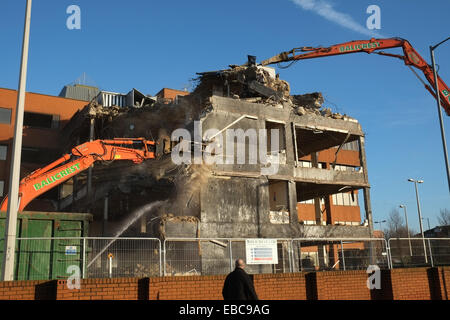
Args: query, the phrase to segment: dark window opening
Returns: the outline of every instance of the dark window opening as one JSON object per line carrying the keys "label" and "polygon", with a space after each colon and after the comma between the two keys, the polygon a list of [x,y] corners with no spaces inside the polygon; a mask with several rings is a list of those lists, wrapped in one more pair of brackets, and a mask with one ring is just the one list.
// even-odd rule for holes
{"label": "dark window opening", "polygon": [[29,112],[25,112],[24,115],[23,125],[26,126],[40,128],[49,128],[54,129],[59,127],[59,115],[44,114],[38,113]]}
{"label": "dark window opening", "polygon": [[337,148],[344,142],[345,142],[341,148],[343,150],[359,150],[358,136],[354,135],[347,137],[347,133],[334,131],[328,131],[315,129],[295,127],[295,143],[298,160],[313,153],[335,147]]}
{"label": "dark window opening", "polygon": [[24,163],[32,163],[36,164],[45,165],[49,164],[54,161],[58,159],[59,155],[58,151],[50,149],[39,148],[23,147],[22,149],[21,158],[21,162]]}
{"label": "dark window opening", "polygon": [[0,108],[0,124],[10,124],[11,122],[11,118],[12,110],[10,109],[4,108]]}
{"label": "dark window opening", "polygon": [[8,146],[6,145],[0,145],[0,160],[6,160],[7,158]]}

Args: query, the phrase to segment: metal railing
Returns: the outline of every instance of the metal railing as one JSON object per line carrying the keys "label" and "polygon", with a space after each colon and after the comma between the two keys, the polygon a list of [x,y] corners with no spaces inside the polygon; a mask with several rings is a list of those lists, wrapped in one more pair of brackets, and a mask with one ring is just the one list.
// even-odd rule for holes
{"label": "metal railing", "polygon": [[[75,269],[79,270],[79,277],[86,278],[148,277],[154,276],[207,275],[227,274],[234,269],[234,261],[239,258],[246,259],[246,238],[167,238],[162,242],[157,238],[110,238],[80,237],[48,238],[17,238],[15,262],[15,280],[26,280],[67,279]],[[278,260],[276,264],[247,264],[246,271],[251,274],[270,273],[283,273],[334,270],[365,270],[371,265],[376,265],[383,270],[401,267],[435,266],[450,265],[450,238],[394,238],[387,240],[380,238],[302,238],[288,239],[275,239]],[[0,263],[3,258],[3,239],[0,239]]]}

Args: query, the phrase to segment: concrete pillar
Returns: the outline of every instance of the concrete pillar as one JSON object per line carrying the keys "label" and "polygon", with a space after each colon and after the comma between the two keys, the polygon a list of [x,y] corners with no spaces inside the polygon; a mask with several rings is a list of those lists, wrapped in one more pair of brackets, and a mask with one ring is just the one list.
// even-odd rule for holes
{"label": "concrete pillar", "polygon": [[297,156],[296,155],[297,150],[296,149],[295,137],[293,129],[293,123],[286,123],[285,127],[285,136],[286,158],[286,164],[291,165],[295,165]]}
{"label": "concrete pillar", "polygon": [[[368,222],[369,233],[369,237],[372,238],[373,236],[373,221],[371,205],[370,194],[370,188],[366,186],[363,190],[364,203],[365,215]],[[363,136],[361,136],[358,141],[359,141],[360,156],[360,160],[363,171],[364,179],[367,184],[369,183],[368,176],[367,162],[365,150],[365,141]],[[370,263],[373,264],[375,263],[375,250],[374,243],[370,241],[369,248]]]}
{"label": "concrete pillar", "polygon": [[325,196],[324,199],[325,204],[326,220],[327,225],[332,225],[332,218],[331,213],[332,215],[331,208],[331,196]]}
{"label": "concrete pillar", "polygon": [[103,236],[107,236],[107,225],[109,209],[108,207],[109,203],[109,198],[107,194],[104,199],[104,208],[103,217],[102,234]]}
{"label": "concrete pillar", "polygon": [[295,181],[290,180],[289,182],[288,180],[288,194],[289,210],[289,214],[290,224],[298,224],[297,200],[297,196],[296,185]]}
{"label": "concrete pillar", "polygon": [[326,249],[327,245],[319,244],[318,247],[318,256],[320,270],[326,267],[328,267],[328,254]]}
{"label": "concrete pillar", "polygon": [[[363,188],[364,203],[365,215],[368,222],[370,237],[373,237],[373,222],[371,205],[370,194],[370,187]],[[365,146],[364,138],[362,135],[359,139],[360,157],[360,159],[361,165],[363,169],[364,181],[369,184],[368,176],[367,163],[366,159]]]}
{"label": "concrete pillar", "polygon": [[[322,225],[322,221],[323,221],[322,217],[322,213],[320,197],[315,197],[314,199],[315,213],[316,225]],[[318,168],[318,154],[319,153],[315,152],[311,154],[311,159],[313,169],[314,168]]]}

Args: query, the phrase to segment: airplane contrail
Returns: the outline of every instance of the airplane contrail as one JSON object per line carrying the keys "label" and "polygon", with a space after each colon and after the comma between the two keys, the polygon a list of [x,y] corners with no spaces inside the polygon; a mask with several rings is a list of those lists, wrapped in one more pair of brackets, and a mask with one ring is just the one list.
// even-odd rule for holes
{"label": "airplane contrail", "polygon": [[340,12],[335,9],[332,4],[324,0],[290,0],[304,10],[311,11],[321,16],[326,19],[339,25],[343,27],[362,34],[372,37],[384,38],[386,37],[374,30],[371,30],[365,27],[356,21],[349,15],[345,13]]}

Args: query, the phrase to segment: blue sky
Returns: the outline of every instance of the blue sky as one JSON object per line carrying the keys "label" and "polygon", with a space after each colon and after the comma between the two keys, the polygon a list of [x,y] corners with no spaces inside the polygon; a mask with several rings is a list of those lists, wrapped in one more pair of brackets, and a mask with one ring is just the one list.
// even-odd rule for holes
{"label": "blue sky", "polygon": [[[179,89],[188,88],[196,72],[222,69],[231,64],[245,63],[247,54],[256,55],[259,61],[295,47],[304,46],[327,46],[352,40],[370,39],[366,24],[368,6],[375,4],[381,8],[381,29],[376,32],[386,37],[401,37],[409,40],[417,51],[429,62],[429,45],[438,43],[450,35],[450,2],[446,0],[413,1],[409,0],[338,0],[170,1],[151,1],[137,0],[119,1],[35,0],[33,3],[27,91],[57,95],[64,85],[72,82],[84,72],[103,90],[127,92],[134,87],[148,94],[154,94],[164,87]],[[402,203],[407,205],[410,225],[418,231],[417,209],[413,184],[406,181],[410,178],[424,179],[425,183],[419,186],[423,216],[429,217],[431,226],[437,225],[437,216],[441,208],[450,208],[450,202],[435,100],[400,60],[376,55],[353,54],[349,55],[302,61],[287,69],[279,69],[280,77],[288,81],[294,94],[321,91],[326,99],[326,105],[339,112],[347,114],[359,120],[365,132],[372,205],[374,220],[386,219],[390,210]],[[3,0],[0,4],[0,87],[17,89],[23,26],[25,0]],[[435,51],[441,77],[450,85],[450,41]],[[70,30],[66,28],[67,7],[74,4],[81,8],[81,30]],[[450,126],[449,117],[444,115],[444,123],[447,133]],[[390,52],[401,53],[399,48]]]}

